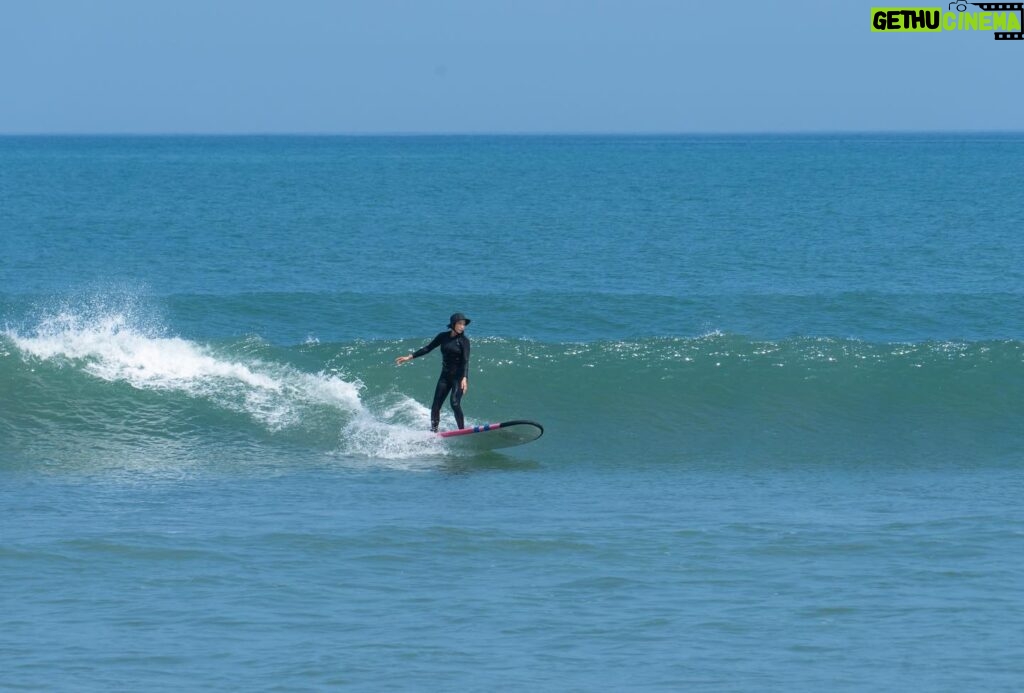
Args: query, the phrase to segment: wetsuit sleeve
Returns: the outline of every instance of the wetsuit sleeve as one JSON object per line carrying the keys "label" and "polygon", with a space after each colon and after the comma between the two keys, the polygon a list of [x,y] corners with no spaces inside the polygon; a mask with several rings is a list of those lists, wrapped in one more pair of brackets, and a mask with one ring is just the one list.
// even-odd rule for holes
{"label": "wetsuit sleeve", "polygon": [[413,358],[416,358],[425,355],[437,347],[440,343],[444,333],[439,333],[429,344],[421,348],[412,354]]}
{"label": "wetsuit sleeve", "polygon": [[464,375],[468,380],[470,361],[470,342],[468,338],[463,338],[464,368]]}

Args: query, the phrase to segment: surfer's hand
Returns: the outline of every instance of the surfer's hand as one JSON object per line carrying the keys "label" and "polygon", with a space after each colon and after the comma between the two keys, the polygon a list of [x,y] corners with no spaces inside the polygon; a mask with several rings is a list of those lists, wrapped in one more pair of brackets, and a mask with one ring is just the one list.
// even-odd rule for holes
{"label": "surfer's hand", "polygon": [[461,382],[461,389],[463,393],[467,392],[468,390],[468,379],[464,377]]}
{"label": "surfer's hand", "polygon": [[414,358],[410,355],[406,355],[402,356],[396,358],[395,363],[396,365],[400,365]]}

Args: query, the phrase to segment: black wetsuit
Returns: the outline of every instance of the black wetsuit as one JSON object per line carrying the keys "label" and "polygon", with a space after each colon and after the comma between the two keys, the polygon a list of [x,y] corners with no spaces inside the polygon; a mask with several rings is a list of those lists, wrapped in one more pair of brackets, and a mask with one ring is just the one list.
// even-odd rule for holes
{"label": "black wetsuit", "polygon": [[440,410],[445,398],[451,393],[450,404],[459,429],[464,428],[464,416],[461,407],[462,388],[461,381],[463,377],[468,377],[470,354],[470,341],[464,333],[453,337],[450,329],[440,333],[427,345],[413,353],[413,359],[422,356],[440,346],[442,357],[442,370],[436,387],[431,409],[431,430],[437,430],[440,419]]}

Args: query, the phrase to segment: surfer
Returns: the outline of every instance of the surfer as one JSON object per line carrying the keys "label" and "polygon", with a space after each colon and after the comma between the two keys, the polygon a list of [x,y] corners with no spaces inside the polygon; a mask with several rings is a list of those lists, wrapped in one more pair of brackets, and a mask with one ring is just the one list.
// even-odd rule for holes
{"label": "surfer", "polygon": [[427,345],[410,354],[396,358],[395,364],[399,365],[428,353],[440,346],[442,357],[442,370],[436,386],[431,409],[431,431],[437,432],[440,420],[440,411],[445,398],[451,393],[450,405],[456,419],[457,427],[462,430],[465,426],[464,416],[461,406],[461,399],[468,389],[468,374],[470,355],[470,341],[464,332],[471,320],[461,313],[454,313],[450,318],[447,330],[440,333]]}

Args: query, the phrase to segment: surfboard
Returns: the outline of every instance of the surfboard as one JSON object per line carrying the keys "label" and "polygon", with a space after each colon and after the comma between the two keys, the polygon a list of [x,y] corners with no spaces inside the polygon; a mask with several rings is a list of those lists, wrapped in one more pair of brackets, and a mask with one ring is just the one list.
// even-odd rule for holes
{"label": "surfboard", "polygon": [[521,445],[536,440],[543,434],[544,430],[540,423],[526,420],[515,420],[505,422],[488,424],[450,431],[445,431],[438,434],[445,442],[457,447],[479,451],[493,450]]}

